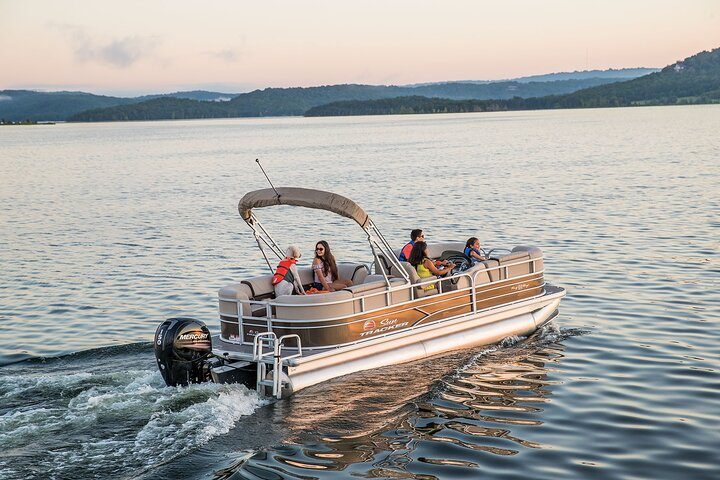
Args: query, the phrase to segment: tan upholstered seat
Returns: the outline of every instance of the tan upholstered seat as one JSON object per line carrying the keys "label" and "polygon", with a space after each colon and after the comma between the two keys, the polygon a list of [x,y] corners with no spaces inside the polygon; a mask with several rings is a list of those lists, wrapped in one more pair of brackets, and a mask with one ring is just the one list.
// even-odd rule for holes
{"label": "tan upholstered seat", "polygon": [[488,268],[488,274],[491,281],[493,282],[497,281],[501,279],[501,274],[498,269],[499,262],[496,260],[487,260],[482,262],[477,265],[484,265],[484,268]]}
{"label": "tan upholstered seat", "polygon": [[[462,252],[466,245],[462,242],[441,242],[439,243],[429,243],[427,249],[429,258],[436,259],[442,255],[446,251],[453,251]],[[386,273],[390,273],[391,263],[381,254],[378,255],[380,262],[375,259],[374,268],[375,273],[380,273],[383,268]],[[398,259],[402,248],[393,250],[396,258]]]}
{"label": "tan upholstered seat", "polygon": [[484,262],[476,263],[476,264],[467,270],[464,271],[462,276],[458,279],[457,286],[458,289],[469,288],[471,284],[471,279],[474,278],[475,284],[476,286],[490,283],[490,274],[485,270],[487,267]]}
{"label": "tan upholstered seat", "polygon": [[[352,298],[352,293],[344,290],[332,292],[331,293],[310,295],[287,295],[281,296],[275,299],[276,309],[276,319],[283,319],[315,320],[348,316],[354,314]],[[337,302],[343,300],[348,300],[342,302],[330,305],[326,305],[327,302]]]}
{"label": "tan upholstered seat", "polygon": [[530,273],[529,259],[530,259],[528,251],[520,250],[499,257],[500,273],[502,279],[518,277],[518,276],[525,275]]}
{"label": "tan upholstered seat", "polygon": [[[423,281],[429,281],[433,278],[421,279],[417,273],[416,269],[408,262],[400,262],[403,268],[406,272],[412,284],[417,284]],[[430,295],[438,294],[439,282],[437,282],[434,289],[424,290],[430,285],[429,283],[420,287],[415,287],[415,298],[421,298]],[[391,269],[391,274],[396,277],[401,277],[401,274],[394,265]]]}
{"label": "tan upholstered seat", "polygon": [[272,278],[272,275],[265,275],[261,276],[258,276],[243,280],[241,283],[249,287],[251,291],[251,298],[257,300],[268,298],[274,294],[274,288],[271,282]]}
{"label": "tan upholstered seat", "polygon": [[518,246],[514,248],[513,247],[512,252],[525,251],[529,254],[529,258],[533,260],[530,264],[531,272],[536,272],[544,270],[543,255],[542,250],[536,247],[526,246]]}
{"label": "tan upholstered seat", "polygon": [[[356,285],[343,289],[352,293],[354,299],[354,312],[357,313],[401,303],[410,300],[410,293],[408,289],[390,292],[390,302],[388,305],[387,290],[387,286],[384,279],[378,281]],[[403,279],[395,278],[391,278],[390,283],[391,287],[399,287],[406,284]],[[361,302],[360,298],[365,298]]]}
{"label": "tan upholstered seat", "polygon": [[[236,283],[223,287],[219,290],[218,295],[221,300],[219,302],[219,309],[220,315],[237,316],[238,312],[236,300],[249,300],[252,294],[251,288],[247,285],[242,283]],[[243,304],[243,309],[242,314],[248,316],[251,314],[249,304]],[[223,300],[221,299],[229,299],[232,301]]]}
{"label": "tan upholstered seat", "polygon": [[367,267],[363,264],[359,263],[339,263],[338,266],[338,274],[340,278],[348,279],[352,281],[354,285],[362,284],[369,272]]}

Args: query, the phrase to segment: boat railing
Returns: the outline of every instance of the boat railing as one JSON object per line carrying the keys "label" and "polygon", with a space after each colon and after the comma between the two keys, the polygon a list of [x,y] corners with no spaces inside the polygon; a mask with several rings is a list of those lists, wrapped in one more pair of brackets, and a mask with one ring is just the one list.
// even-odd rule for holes
{"label": "boat railing", "polygon": [[[363,320],[368,319],[367,314],[384,310],[391,306],[413,308],[412,303],[421,298],[426,299],[426,306],[445,301],[445,293],[455,293],[460,297],[469,292],[471,313],[487,310],[479,307],[478,288],[483,286],[483,301],[495,300],[513,295],[524,288],[519,288],[531,278],[544,273],[544,269],[537,270],[537,262],[541,262],[544,258],[538,257],[480,269],[469,272],[463,271],[449,277],[434,277],[415,283],[405,283],[384,288],[349,298],[338,300],[321,301],[309,303],[279,303],[272,299],[259,300],[228,298],[221,297],[220,301],[236,303],[237,319],[227,319],[221,318],[221,322],[239,326],[237,338],[222,338],[231,343],[249,343],[244,340],[244,324],[250,320],[256,328],[258,323],[264,323],[268,331],[272,331],[274,323],[291,323],[301,321],[306,329],[325,328],[329,325],[312,326],[307,324],[333,322],[332,326],[348,325],[357,321],[356,316],[363,315]],[[334,317],[324,317],[316,319],[279,318],[275,313],[276,307],[313,308],[346,304],[358,301],[361,311]],[[510,277],[509,268],[529,263],[529,273]],[[372,298],[386,297],[386,305],[366,310],[366,305]],[[409,290],[408,300],[391,304],[392,293]],[[423,288],[432,285],[437,289],[437,294],[419,295]],[[466,279],[467,287],[447,289],[448,285],[460,283],[462,279]],[[489,280],[496,275],[498,280],[478,282],[478,277],[486,275]],[[543,281],[539,286],[542,294],[545,285]],[[504,293],[500,290],[509,288],[509,292]],[[342,323],[334,323],[339,320],[348,320]],[[495,291],[498,295],[486,295]],[[492,309],[502,305],[493,305]],[[243,314],[249,310],[250,314]]]}

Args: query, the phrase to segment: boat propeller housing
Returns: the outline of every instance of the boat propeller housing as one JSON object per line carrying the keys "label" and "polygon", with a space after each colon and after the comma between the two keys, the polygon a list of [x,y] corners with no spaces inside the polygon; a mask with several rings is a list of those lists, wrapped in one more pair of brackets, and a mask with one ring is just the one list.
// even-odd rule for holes
{"label": "boat propeller housing", "polygon": [[154,347],[157,363],[164,380],[168,386],[187,385],[191,383],[201,383],[210,380],[210,367],[208,360],[212,351],[212,343],[209,328],[201,321],[190,318],[171,318],[166,320],[157,328],[154,339]]}

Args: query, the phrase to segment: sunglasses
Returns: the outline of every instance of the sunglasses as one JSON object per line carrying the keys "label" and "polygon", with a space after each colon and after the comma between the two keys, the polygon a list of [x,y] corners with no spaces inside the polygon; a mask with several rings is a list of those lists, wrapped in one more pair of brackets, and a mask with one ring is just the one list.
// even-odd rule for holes
{"label": "sunglasses", "polygon": [[316,248],[315,251],[317,251],[321,252],[325,250],[324,248]]}

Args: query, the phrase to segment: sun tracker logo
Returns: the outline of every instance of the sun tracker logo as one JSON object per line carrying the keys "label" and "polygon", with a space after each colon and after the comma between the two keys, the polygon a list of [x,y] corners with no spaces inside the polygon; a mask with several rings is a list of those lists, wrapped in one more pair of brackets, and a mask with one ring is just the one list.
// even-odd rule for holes
{"label": "sun tracker logo", "polygon": [[376,329],[376,324],[374,320],[369,320],[364,323],[363,328],[364,331]]}

